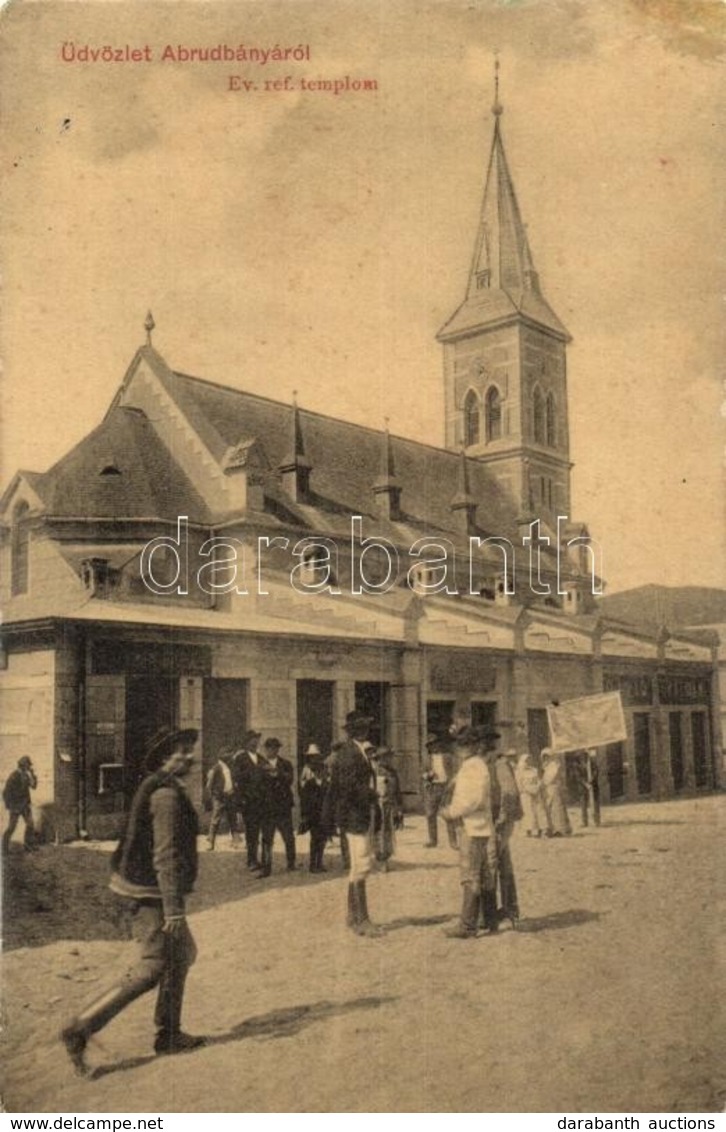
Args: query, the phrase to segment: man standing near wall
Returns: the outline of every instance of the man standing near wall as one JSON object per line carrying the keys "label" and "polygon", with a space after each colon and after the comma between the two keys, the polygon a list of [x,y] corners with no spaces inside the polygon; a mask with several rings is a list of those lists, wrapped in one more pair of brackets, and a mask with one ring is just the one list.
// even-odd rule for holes
{"label": "man standing near wall", "polygon": [[264,744],[264,769],[266,776],[267,795],[262,820],[262,869],[259,877],[268,877],[272,870],[272,854],[275,831],[280,831],[285,848],[288,872],[296,869],[296,848],[292,817],[294,771],[290,761],[280,756],[281,742],[276,738],[268,738]]}
{"label": "man standing near wall", "polygon": [[16,769],[8,776],[3,792],[3,799],[9,816],[8,825],[2,836],[2,851],[4,856],[9,850],[10,842],[20,817],[24,819],[24,847],[27,853],[35,848],[35,831],[32,814],[31,791],[37,787],[37,780],[30,757],[22,756],[18,761]]}
{"label": "man standing near wall", "polygon": [[255,870],[262,868],[260,857],[260,843],[262,826],[267,812],[267,781],[265,775],[265,760],[258,750],[261,733],[251,729],[244,734],[241,747],[234,756],[232,770],[238,807],[243,816],[246,844],[248,869]]}
{"label": "man standing near wall", "polygon": [[[426,737],[423,778],[424,798],[424,808],[428,830],[428,840],[425,844],[424,848],[435,848],[438,843],[438,828],[437,817],[442,806],[446,804],[448,788],[455,774],[455,761],[451,749],[451,740],[449,736],[441,736],[431,733]],[[457,849],[456,828],[450,821],[446,825],[450,848]]]}
{"label": "man standing near wall", "polygon": [[331,768],[331,780],[324,808],[324,826],[326,830],[339,829],[347,838],[350,857],[348,885],[347,924],[359,935],[374,938],[382,935],[381,930],[370,921],[367,905],[366,879],[372,868],[371,835],[375,832],[378,813],[376,802],[375,772],[367,750],[371,748],[368,739],[372,719],[356,710],[347,714],[345,728],[348,737],[337,753]]}

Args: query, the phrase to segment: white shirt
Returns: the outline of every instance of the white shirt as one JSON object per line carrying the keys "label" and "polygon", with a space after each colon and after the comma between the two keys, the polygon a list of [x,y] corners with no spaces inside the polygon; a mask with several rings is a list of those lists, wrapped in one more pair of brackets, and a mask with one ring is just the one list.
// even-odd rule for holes
{"label": "white shirt", "polygon": [[452,819],[462,818],[466,833],[472,837],[490,837],[494,829],[491,808],[491,780],[488,766],[482,757],[472,756],[465,760],[456,776],[454,792],[447,816]]}

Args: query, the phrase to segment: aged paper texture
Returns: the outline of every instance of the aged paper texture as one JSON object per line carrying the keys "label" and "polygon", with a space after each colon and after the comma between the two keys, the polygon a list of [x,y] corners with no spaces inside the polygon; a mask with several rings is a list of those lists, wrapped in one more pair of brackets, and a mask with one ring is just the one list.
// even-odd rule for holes
{"label": "aged paper texture", "polygon": [[[725,5],[715,0],[257,0],[26,0],[2,9],[2,529],[4,629],[0,678],[0,774],[5,785],[3,858],[5,934],[3,1104],[8,1112],[720,1113],[724,1104],[724,979],[717,946],[723,875],[724,521]],[[619,695],[626,738],[548,757],[547,706],[604,692]],[[198,877],[190,895],[179,862],[195,843],[189,817],[165,827],[173,864],[164,865],[158,812],[136,789],[186,735],[196,745],[186,793],[165,782],[168,806],[192,806],[200,821]],[[132,811],[147,838],[149,904],[108,890],[109,856]],[[361,789],[384,825],[371,847],[356,815]],[[525,813],[506,816],[504,800],[515,771]],[[252,800],[257,744],[263,760],[265,804]],[[135,968],[128,924],[155,954]],[[191,930],[198,950],[179,1017]],[[207,1044],[185,1049],[189,1030]]]}

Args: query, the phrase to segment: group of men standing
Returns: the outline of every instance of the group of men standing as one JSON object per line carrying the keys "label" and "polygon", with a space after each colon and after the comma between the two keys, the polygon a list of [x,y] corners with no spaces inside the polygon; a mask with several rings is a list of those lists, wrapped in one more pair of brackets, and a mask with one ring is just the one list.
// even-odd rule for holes
{"label": "group of men standing", "polygon": [[453,938],[473,938],[482,927],[486,934],[495,933],[504,919],[516,928],[520,915],[516,884],[509,844],[515,823],[522,817],[522,806],[514,774],[505,752],[499,750],[500,735],[492,728],[463,727],[453,736],[428,735],[424,775],[424,798],[428,829],[427,848],[437,845],[437,817],[444,819],[451,847],[458,850],[462,891],[462,909],[459,923],[446,933]]}
{"label": "group of men standing", "polygon": [[233,842],[237,844],[240,840],[238,814],[244,825],[248,868],[263,877],[271,875],[274,835],[279,831],[285,847],[288,871],[296,869],[296,851],[293,824],[293,767],[290,761],[280,755],[282,744],[277,738],[268,738],[259,751],[261,733],[251,729],[244,734],[241,748],[225,747],[208,775],[207,783],[212,809],[208,838],[209,847],[213,850],[222,819],[226,819]]}
{"label": "group of men standing", "polygon": [[[145,775],[135,794],[124,833],[112,859],[111,889],[124,901],[139,948],[129,971],[66,1024],[60,1037],[77,1071],[88,1072],[85,1058],[88,1039],[139,996],[157,987],[154,1050],[161,1056],[195,1049],[206,1040],[181,1030],[182,1001],[187,973],[197,953],[185,916],[185,902],[196,881],[198,817],[183,785],[193,764],[198,732],[163,727],[146,748]],[[500,736],[494,730],[464,727],[454,736],[428,736],[428,762],[425,772],[429,844],[437,843],[437,816],[444,820],[459,853],[462,905],[459,923],[447,933],[456,939],[495,932],[505,917],[516,927],[520,911],[508,842],[515,823],[522,815],[519,793],[507,755],[498,750]],[[374,847],[387,810],[381,804],[381,769],[369,736],[373,719],[356,710],[345,718],[346,739],[337,744],[324,770],[320,750],[311,744],[312,778],[324,792],[315,808],[319,839],[337,832],[348,847],[346,923],[358,936],[375,938],[384,934],[369,917],[366,883],[373,866]],[[227,817],[232,835],[238,837],[237,812],[241,812],[245,827],[248,867],[266,877],[270,873],[274,835],[279,829],[286,847],[288,869],[295,868],[295,845],[292,818],[294,772],[291,763],[280,755],[280,740],[268,739],[259,752],[260,733],[249,729],[239,750],[223,752],[207,780],[214,804],[209,838],[212,847],[223,815]]]}

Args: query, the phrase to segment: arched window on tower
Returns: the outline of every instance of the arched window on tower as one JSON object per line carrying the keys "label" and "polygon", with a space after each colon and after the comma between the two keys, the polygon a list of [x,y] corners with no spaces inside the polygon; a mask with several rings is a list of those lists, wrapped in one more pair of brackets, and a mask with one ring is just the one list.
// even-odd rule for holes
{"label": "arched window on tower", "polygon": [[11,533],[11,595],[17,595],[26,593],[28,589],[29,561],[29,532],[26,520],[29,512],[28,504],[24,502],[19,502],[13,511]]}
{"label": "arched window on tower", "polygon": [[465,398],[463,415],[464,419],[464,444],[468,447],[479,443],[480,435],[480,416],[479,399],[474,391],[470,390]]}
{"label": "arched window on tower", "polygon": [[546,444],[550,447],[555,447],[557,442],[556,437],[557,432],[556,425],[556,411],[554,394],[550,392],[547,396],[546,403],[546,418],[545,422]]}
{"label": "arched window on tower", "polygon": [[486,438],[488,442],[496,440],[500,438],[502,434],[502,416],[501,397],[499,391],[496,386],[491,386],[487,392],[485,403],[486,425]]}
{"label": "arched window on tower", "polygon": [[533,431],[535,443],[544,444],[546,435],[545,430],[545,400],[542,391],[538,385],[536,385],[533,394]]}

